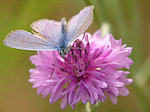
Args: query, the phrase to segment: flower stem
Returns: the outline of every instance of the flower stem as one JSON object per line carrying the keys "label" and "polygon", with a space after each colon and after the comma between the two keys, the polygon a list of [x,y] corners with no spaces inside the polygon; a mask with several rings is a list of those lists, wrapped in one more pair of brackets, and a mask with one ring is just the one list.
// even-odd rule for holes
{"label": "flower stem", "polygon": [[[102,19],[99,13],[97,12],[99,12],[97,8],[99,7],[95,7],[94,12],[94,16],[96,17],[94,17],[96,22],[98,25],[99,27],[101,25],[102,21]],[[94,3],[93,2],[97,2],[94,0],[92,3],[92,1],[90,0],[84,0],[87,5],[94,5],[94,7],[97,3],[96,4]]]}
{"label": "flower stem", "polygon": [[97,102],[94,106],[92,110],[92,112],[95,112],[99,106],[99,102],[97,100]]}
{"label": "flower stem", "polygon": [[107,34],[110,32],[110,24],[107,22],[103,22],[101,26],[101,31],[102,35],[101,33],[102,38]]}
{"label": "flower stem", "polygon": [[145,94],[144,93],[144,89],[146,88],[141,88],[139,87],[135,84],[133,85],[136,92],[136,96],[138,97],[140,107],[140,111],[145,112],[150,112],[148,111],[149,109],[149,101]]}
{"label": "flower stem", "polygon": [[75,110],[75,112],[81,112],[81,108],[83,104],[81,101],[77,106]]}
{"label": "flower stem", "polygon": [[138,98],[139,102],[141,106],[141,111],[144,112],[148,112],[148,109],[149,105],[148,105],[150,102],[148,99],[148,96],[145,91],[146,89],[148,92],[148,88],[150,87],[146,86],[146,85],[150,79],[150,68],[149,70],[150,64],[150,53],[149,55],[143,64],[140,69],[134,76],[134,83],[135,81],[134,85],[133,85],[136,92],[136,94]]}
{"label": "flower stem", "polygon": [[88,101],[87,104],[86,103],[85,108],[86,112],[91,112],[90,103]]}

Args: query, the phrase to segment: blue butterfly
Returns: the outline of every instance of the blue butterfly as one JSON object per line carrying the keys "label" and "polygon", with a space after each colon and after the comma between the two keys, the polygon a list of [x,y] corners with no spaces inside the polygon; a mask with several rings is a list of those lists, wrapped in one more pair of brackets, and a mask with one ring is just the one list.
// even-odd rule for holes
{"label": "blue butterfly", "polygon": [[54,50],[58,50],[61,56],[61,57],[65,57],[65,55],[70,47],[69,47],[72,42],[75,41],[80,34],[84,33],[91,24],[93,20],[93,12],[94,6],[87,6],[79,12],[80,13],[74,16],[67,22],[65,18],[62,18],[60,22],[52,20],[43,19],[32,23],[31,26],[31,28],[36,32],[31,33],[23,30],[19,30],[13,31],[9,33],[4,41],[4,44],[7,46],[18,49],[27,50],[33,50],[40,51],[47,50],[45,51]]}

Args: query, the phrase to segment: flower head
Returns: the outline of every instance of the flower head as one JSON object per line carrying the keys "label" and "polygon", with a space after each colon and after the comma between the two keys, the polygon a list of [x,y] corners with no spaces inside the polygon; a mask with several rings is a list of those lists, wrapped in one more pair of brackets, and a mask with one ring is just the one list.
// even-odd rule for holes
{"label": "flower head", "polygon": [[61,108],[65,108],[69,103],[74,109],[77,102],[81,101],[86,104],[88,100],[91,104],[95,104],[98,101],[104,102],[107,98],[106,93],[114,104],[118,103],[117,102],[117,96],[121,95],[124,96],[128,95],[129,93],[128,89],[124,86],[132,83],[132,79],[126,78],[126,77],[129,72],[121,70],[123,68],[129,69],[130,65],[134,62],[128,57],[131,53],[132,49],[131,47],[126,47],[126,44],[122,45],[122,40],[115,40],[113,36],[109,34],[102,38],[101,37],[101,33],[98,29],[92,36],[88,33],[80,36],[73,44],[70,50],[64,59],[60,57],[58,51],[39,51],[37,55],[31,56],[30,59],[36,67],[35,69],[30,69],[31,76],[30,77],[29,82],[33,83],[33,88],[37,88],[37,95],[41,94],[45,97],[50,94],[49,102],[52,103],[62,98]]}

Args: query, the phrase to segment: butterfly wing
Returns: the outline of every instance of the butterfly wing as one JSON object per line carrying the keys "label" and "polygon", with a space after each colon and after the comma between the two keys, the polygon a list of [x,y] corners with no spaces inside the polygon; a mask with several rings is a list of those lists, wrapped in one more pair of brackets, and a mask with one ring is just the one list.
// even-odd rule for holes
{"label": "butterfly wing", "polygon": [[[31,24],[31,27],[38,33],[34,33],[37,35],[34,35],[30,33],[23,30],[19,30],[11,32],[4,41],[4,44],[7,46],[14,48],[26,50],[59,50],[60,45],[60,41],[63,40],[62,31],[62,26],[61,22],[59,22],[52,20],[42,19]],[[88,6],[90,7],[86,7],[82,10],[81,10],[79,14],[75,16],[68,22],[67,29],[67,36],[65,40],[65,44],[63,45],[68,45],[77,38],[80,34],[84,33],[87,28],[89,27],[92,22],[93,18],[93,6]]]}
{"label": "butterfly wing", "polygon": [[75,40],[78,36],[86,31],[91,24],[93,20],[93,12],[94,6],[90,6],[86,7],[82,10],[79,12],[80,13],[71,18],[68,22],[68,35],[67,37],[68,45]]}
{"label": "butterfly wing", "polygon": [[36,51],[45,50],[57,50],[57,45],[56,47],[55,43],[50,42],[46,40],[47,39],[41,37],[28,32],[23,30],[15,30],[17,31],[13,31],[10,33],[8,35],[4,41],[4,43],[6,46],[18,49],[27,50],[38,50]]}
{"label": "butterfly wing", "polygon": [[53,20],[41,19],[41,20],[33,22],[31,25],[31,28],[35,30],[37,32],[45,37],[46,40],[47,38],[47,40],[56,44],[60,44],[59,43],[62,37],[61,30],[61,22],[58,22]]}

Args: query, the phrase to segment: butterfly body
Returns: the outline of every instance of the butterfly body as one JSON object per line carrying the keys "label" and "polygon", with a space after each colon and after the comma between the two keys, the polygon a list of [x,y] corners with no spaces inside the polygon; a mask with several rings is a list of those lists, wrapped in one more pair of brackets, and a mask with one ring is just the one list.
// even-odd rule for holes
{"label": "butterfly body", "polygon": [[67,25],[66,20],[67,19],[63,18],[61,20],[61,33],[62,37],[61,37],[59,45],[61,45],[57,48],[59,49],[60,47],[60,50],[64,50],[67,46]]}
{"label": "butterfly body", "polygon": [[70,47],[70,44],[77,39],[77,38],[80,34],[84,33],[91,24],[93,20],[93,11],[94,7],[92,6],[87,6],[79,12],[80,13],[74,16],[67,22],[65,18],[62,18],[60,22],[52,20],[43,19],[38,21],[33,22],[31,25],[31,27],[34,31],[34,33],[33,34],[29,32],[23,30],[19,30],[13,31],[7,35],[6,40],[5,38],[4,43],[6,46],[18,49],[26,50],[43,51],[43,50],[50,51],[56,50],[59,51],[61,57],[65,57],[65,56],[67,52]]}

